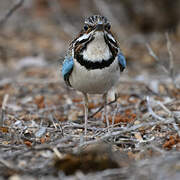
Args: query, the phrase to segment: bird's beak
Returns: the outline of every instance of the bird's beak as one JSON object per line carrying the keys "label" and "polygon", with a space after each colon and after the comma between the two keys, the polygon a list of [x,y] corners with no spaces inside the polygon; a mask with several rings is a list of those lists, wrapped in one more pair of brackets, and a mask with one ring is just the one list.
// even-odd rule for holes
{"label": "bird's beak", "polygon": [[103,31],[104,27],[103,23],[99,22],[96,26],[96,31]]}

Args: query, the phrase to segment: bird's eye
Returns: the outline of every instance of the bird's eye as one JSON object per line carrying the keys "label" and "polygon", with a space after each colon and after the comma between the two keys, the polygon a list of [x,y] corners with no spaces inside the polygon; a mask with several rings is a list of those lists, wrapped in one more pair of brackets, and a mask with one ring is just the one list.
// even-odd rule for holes
{"label": "bird's eye", "polygon": [[88,29],[88,25],[85,25],[84,28],[85,31],[89,30]]}
{"label": "bird's eye", "polygon": [[107,24],[106,27],[107,30],[110,30],[111,26],[110,24]]}

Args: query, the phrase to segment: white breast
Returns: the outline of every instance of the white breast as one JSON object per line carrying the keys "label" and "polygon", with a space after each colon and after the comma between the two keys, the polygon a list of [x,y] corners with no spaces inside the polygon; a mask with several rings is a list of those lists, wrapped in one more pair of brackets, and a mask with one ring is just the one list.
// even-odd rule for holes
{"label": "white breast", "polygon": [[116,58],[113,63],[110,66],[103,69],[100,69],[88,70],[83,66],[82,66],[75,60],[74,68],[70,77],[70,83],[72,86],[74,88],[82,92],[92,94],[102,94],[108,91],[118,82],[120,76],[120,72],[119,68],[118,61]]}

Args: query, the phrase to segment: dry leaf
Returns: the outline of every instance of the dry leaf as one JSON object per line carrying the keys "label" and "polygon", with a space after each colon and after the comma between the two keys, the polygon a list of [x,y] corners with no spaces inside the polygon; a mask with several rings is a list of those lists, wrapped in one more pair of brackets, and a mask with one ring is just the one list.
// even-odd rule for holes
{"label": "dry leaf", "polygon": [[36,96],[34,102],[35,100],[35,103],[38,107],[40,109],[45,108],[44,97],[45,96]]}
{"label": "dry leaf", "polygon": [[24,143],[26,146],[31,147],[32,145],[33,144],[29,141],[24,141]]}

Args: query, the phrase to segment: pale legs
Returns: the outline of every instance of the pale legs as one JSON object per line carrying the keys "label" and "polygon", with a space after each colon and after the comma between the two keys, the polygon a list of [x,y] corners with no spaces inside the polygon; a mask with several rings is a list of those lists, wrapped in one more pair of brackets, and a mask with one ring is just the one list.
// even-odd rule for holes
{"label": "pale legs", "polygon": [[[88,97],[87,93],[83,93],[84,97],[84,120],[85,122],[84,126],[85,130],[85,137],[87,134],[87,129],[88,115]],[[104,112],[107,126],[108,130],[109,133],[110,131],[110,126],[108,117],[107,106],[107,93],[105,93],[104,95],[103,93],[104,107]]]}
{"label": "pale legs", "polygon": [[84,126],[85,130],[85,137],[87,134],[87,128],[88,114],[88,97],[87,93],[83,93],[84,97],[84,114],[85,126],[84,124],[85,128]]}
{"label": "pale legs", "polygon": [[105,118],[108,130],[108,132],[110,132],[110,128],[108,116],[107,107],[107,93],[105,93],[104,95],[103,93],[104,106],[104,110]]}

